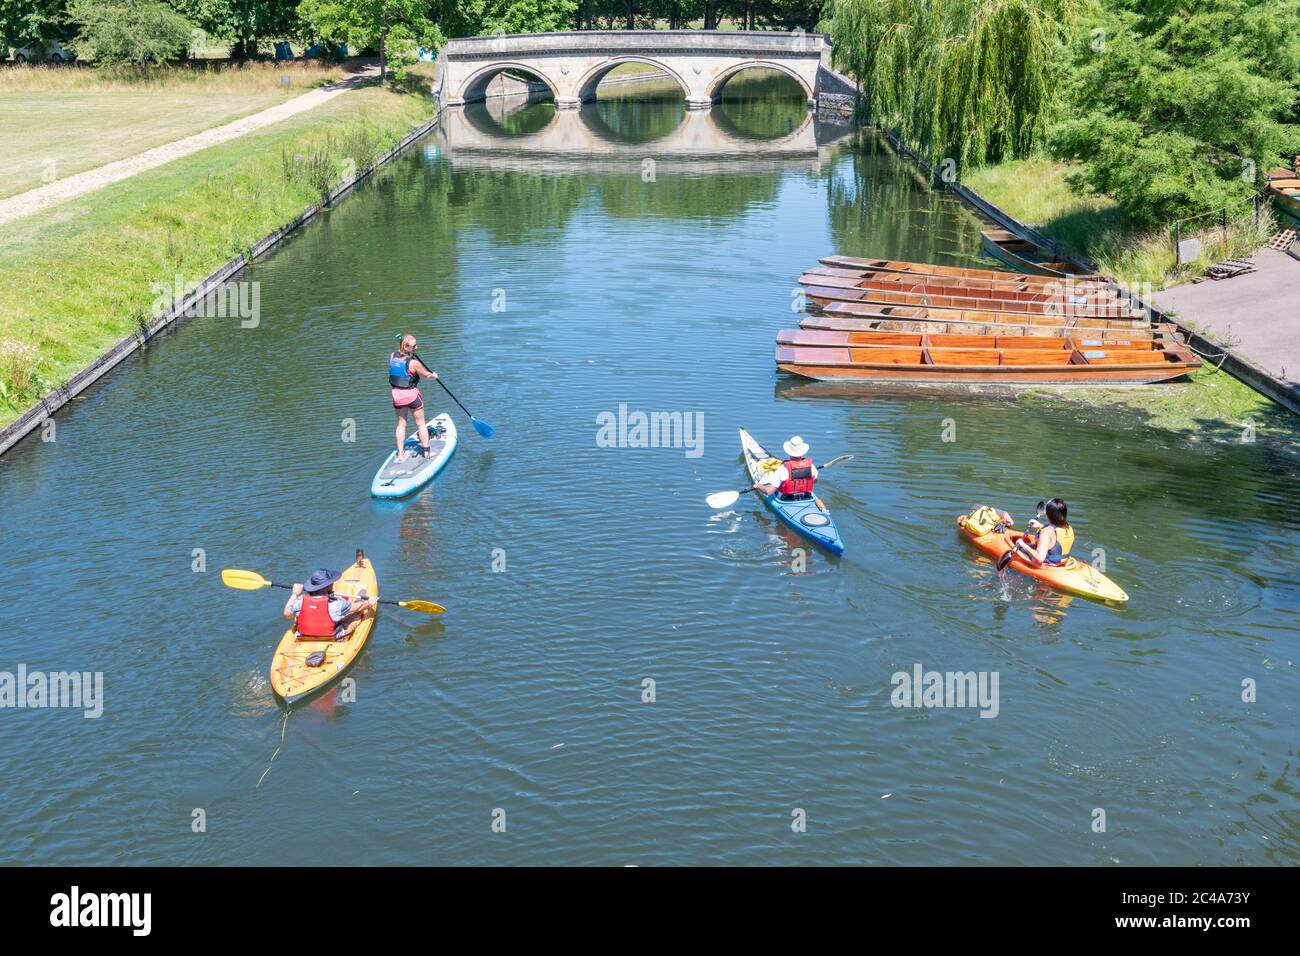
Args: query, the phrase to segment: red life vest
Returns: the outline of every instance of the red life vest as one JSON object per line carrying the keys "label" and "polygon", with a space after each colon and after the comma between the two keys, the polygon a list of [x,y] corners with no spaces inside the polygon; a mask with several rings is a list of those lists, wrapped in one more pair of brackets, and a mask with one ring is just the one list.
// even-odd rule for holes
{"label": "red life vest", "polygon": [[329,594],[312,595],[304,593],[300,610],[297,615],[296,628],[299,635],[306,637],[334,638],[335,625],[329,613]]}
{"label": "red life vest", "polygon": [[811,494],[814,486],[813,463],[810,458],[797,458],[784,461],[783,465],[787,471],[788,478],[779,484],[778,493],[784,497],[802,494]]}

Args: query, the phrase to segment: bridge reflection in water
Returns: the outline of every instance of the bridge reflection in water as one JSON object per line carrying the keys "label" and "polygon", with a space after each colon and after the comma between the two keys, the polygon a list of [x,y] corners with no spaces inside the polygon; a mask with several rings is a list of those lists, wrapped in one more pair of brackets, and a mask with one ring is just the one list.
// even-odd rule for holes
{"label": "bridge reflection in water", "polygon": [[660,100],[641,119],[628,101],[588,103],[576,110],[558,110],[545,94],[521,94],[445,109],[435,136],[443,155],[455,168],[513,170],[561,174],[583,171],[629,172],[642,169],[646,159],[673,172],[702,175],[802,169],[816,173],[829,158],[829,147],[852,136],[850,126],[821,122],[801,104],[790,118],[779,116],[757,128],[737,121],[724,103],[710,111],[669,108]]}

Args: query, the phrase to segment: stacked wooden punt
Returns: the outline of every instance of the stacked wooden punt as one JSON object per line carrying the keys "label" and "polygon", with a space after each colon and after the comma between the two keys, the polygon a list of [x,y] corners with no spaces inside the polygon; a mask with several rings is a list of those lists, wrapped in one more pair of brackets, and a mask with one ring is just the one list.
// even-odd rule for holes
{"label": "stacked wooden punt", "polygon": [[1268,191],[1276,210],[1280,213],[1286,224],[1293,228],[1300,228],[1300,173],[1291,170],[1279,169],[1268,172]]}
{"label": "stacked wooden punt", "polygon": [[1152,324],[1147,313],[1101,276],[1042,276],[887,260],[833,256],[798,280],[815,312],[804,317],[798,330],[782,330],[777,337],[776,364],[781,370],[813,379],[986,384],[1147,383],[1176,378],[1201,365],[1170,324]]}

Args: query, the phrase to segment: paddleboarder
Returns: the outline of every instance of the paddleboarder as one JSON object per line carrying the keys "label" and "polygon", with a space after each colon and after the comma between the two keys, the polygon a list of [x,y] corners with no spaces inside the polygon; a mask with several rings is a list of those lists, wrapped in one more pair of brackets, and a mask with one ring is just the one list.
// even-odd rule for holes
{"label": "paddleboarder", "polygon": [[424,458],[431,457],[428,432],[419,385],[420,378],[436,380],[438,375],[428,368],[415,354],[418,343],[415,336],[408,334],[401,337],[398,350],[390,354],[389,365],[389,381],[391,388],[393,406],[397,416],[396,433],[397,461],[406,460],[405,445],[408,415],[413,414]]}
{"label": "paddleboarder", "polygon": [[319,568],[312,572],[305,583],[294,583],[292,593],[284,608],[284,618],[294,620],[298,637],[340,640],[348,636],[360,623],[362,612],[378,605],[377,597],[358,596],[357,600],[350,600],[334,592],[334,585],[342,576],[342,572]]}
{"label": "paddleboarder", "polygon": [[775,469],[753,485],[754,489],[765,496],[770,496],[775,490],[782,500],[804,500],[813,496],[813,489],[818,476],[818,469],[809,456],[809,445],[799,436],[794,436],[783,445],[787,458]]}

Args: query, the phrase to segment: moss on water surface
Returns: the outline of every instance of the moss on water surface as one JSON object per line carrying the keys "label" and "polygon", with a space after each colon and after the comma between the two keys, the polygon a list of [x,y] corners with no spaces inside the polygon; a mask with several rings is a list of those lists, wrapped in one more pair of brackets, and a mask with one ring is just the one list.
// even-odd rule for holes
{"label": "moss on water surface", "polygon": [[1251,441],[1268,444],[1300,455],[1300,417],[1226,373],[1208,365],[1178,382],[1129,388],[1089,387],[1031,390],[1021,394],[1020,401],[1025,406],[1091,408],[1101,411],[1129,413],[1135,427],[1155,429],[1180,435],[1192,441],[1211,443],[1245,443]]}

